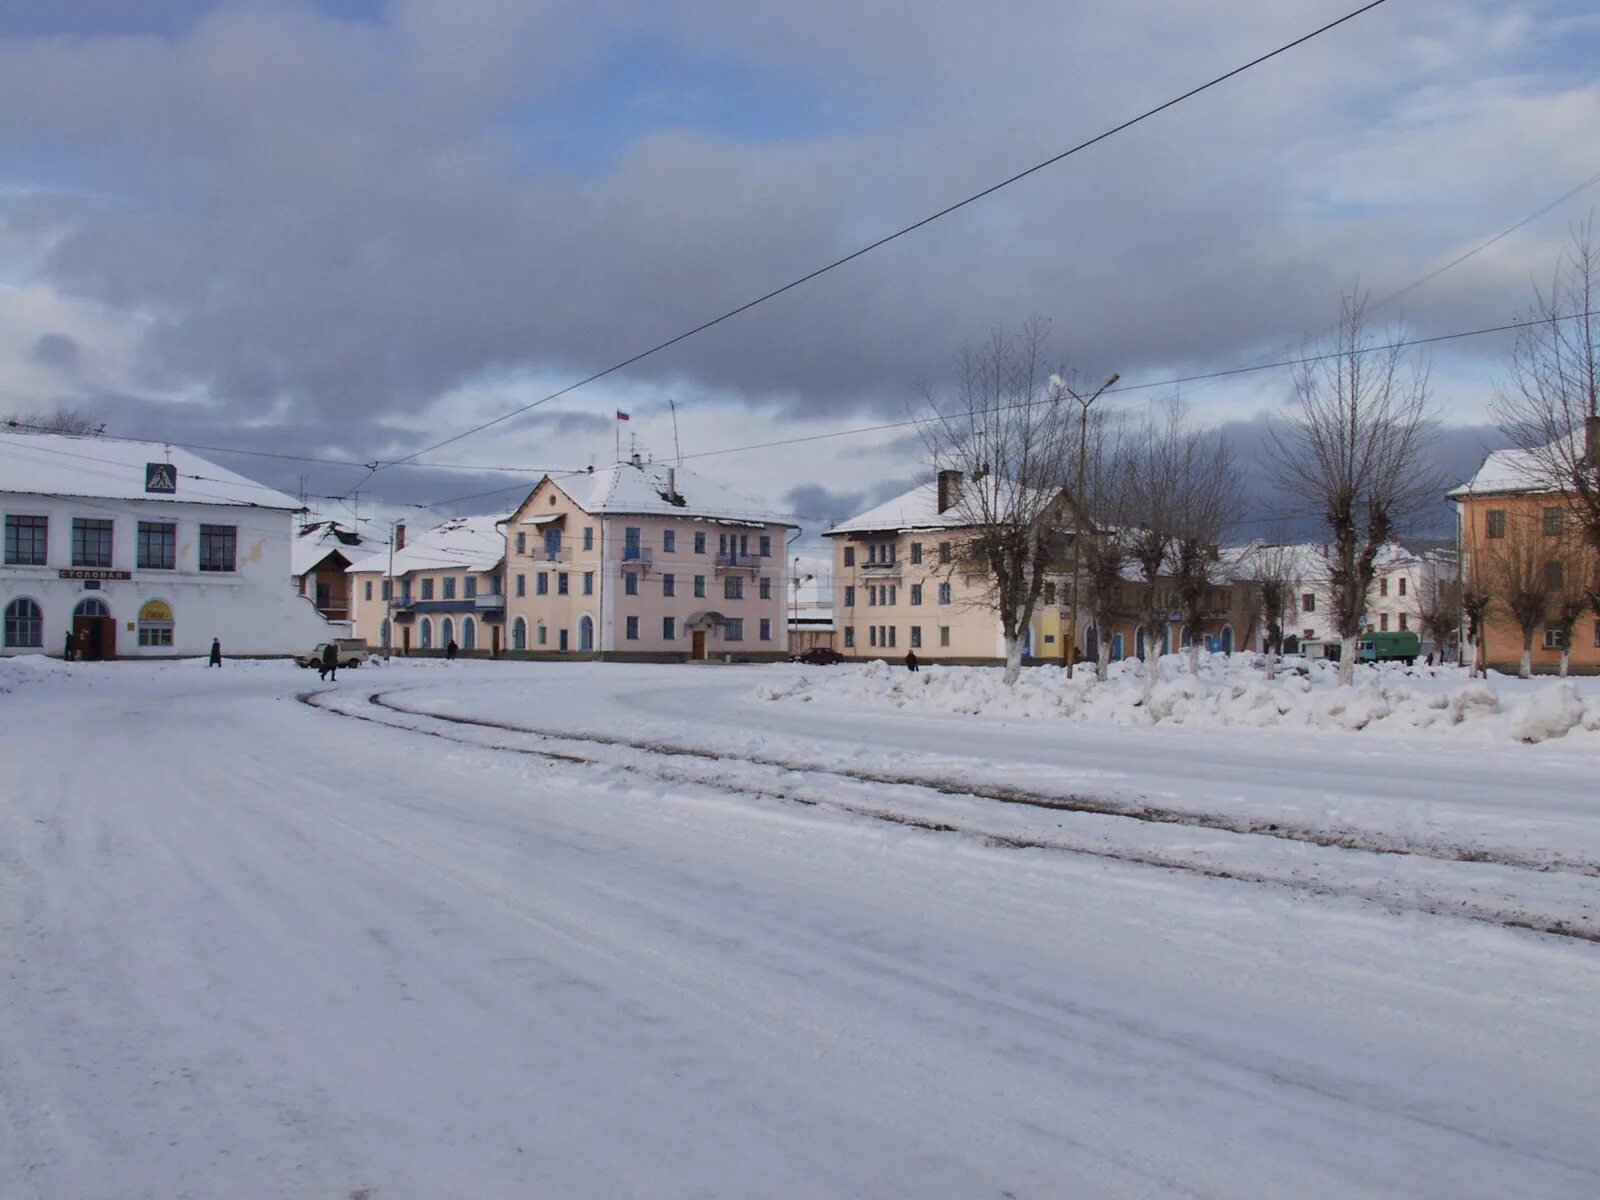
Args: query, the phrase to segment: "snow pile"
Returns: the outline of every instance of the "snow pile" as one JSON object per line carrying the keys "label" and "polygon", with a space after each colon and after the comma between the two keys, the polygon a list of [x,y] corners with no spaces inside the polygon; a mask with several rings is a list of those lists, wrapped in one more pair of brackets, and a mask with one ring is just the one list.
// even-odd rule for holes
{"label": "snow pile", "polygon": [[69,668],[62,660],[39,654],[27,654],[0,658],[0,693],[12,692],[16,687],[32,682],[58,677]]}
{"label": "snow pile", "polygon": [[1068,718],[1128,725],[1172,724],[1266,728],[1293,727],[1350,731],[1455,731],[1534,742],[1563,737],[1576,730],[1600,735],[1600,686],[1582,694],[1574,681],[1470,681],[1459,668],[1415,668],[1401,664],[1359,665],[1354,686],[1339,686],[1334,663],[1296,661],[1268,681],[1263,656],[1242,653],[1231,656],[1202,655],[1200,674],[1190,675],[1186,655],[1169,655],[1160,660],[1158,681],[1146,703],[1143,664],[1129,661],[1113,664],[1105,683],[1083,670],[1070,679],[1060,667],[1026,669],[1013,689],[1003,685],[1000,668],[931,666],[913,674],[881,660],[824,674],[808,673],[756,689],[759,699],[825,703],[878,708],[910,708],[1011,718]]}

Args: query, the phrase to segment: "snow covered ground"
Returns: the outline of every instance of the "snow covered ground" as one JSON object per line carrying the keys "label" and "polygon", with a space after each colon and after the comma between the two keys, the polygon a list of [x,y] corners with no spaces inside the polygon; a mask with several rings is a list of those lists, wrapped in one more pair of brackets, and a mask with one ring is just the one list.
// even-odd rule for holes
{"label": "snow covered ground", "polygon": [[1547,740],[1101,723],[756,699],[828,673],[801,669],[505,664],[424,661],[344,673],[330,685],[282,663],[73,665],[0,662],[0,1195],[25,1197],[318,1196],[422,1197],[1593,1196],[1599,1189],[1600,947],[1578,935],[1593,924],[1600,846],[1595,747],[1572,734]]}

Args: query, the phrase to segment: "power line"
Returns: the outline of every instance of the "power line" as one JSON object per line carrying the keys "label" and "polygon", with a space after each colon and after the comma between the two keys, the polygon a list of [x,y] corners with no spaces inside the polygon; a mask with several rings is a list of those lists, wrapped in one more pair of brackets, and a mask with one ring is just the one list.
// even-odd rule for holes
{"label": "power line", "polygon": [[410,462],[423,455],[460,441],[552,401],[632,365],[790,291],[1120,133],[1383,5],[1388,0],[1372,0],[1364,5],[1073,146],[920,219],[736,307],[545,396],[405,456],[377,466],[378,470]]}

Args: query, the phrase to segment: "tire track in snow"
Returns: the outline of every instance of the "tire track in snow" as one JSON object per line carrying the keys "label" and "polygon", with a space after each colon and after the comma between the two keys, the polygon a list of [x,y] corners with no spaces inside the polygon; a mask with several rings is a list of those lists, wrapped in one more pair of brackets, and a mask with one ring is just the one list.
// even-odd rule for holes
{"label": "tire track in snow", "polygon": [[1168,826],[1192,826],[1241,837],[1296,842],[1352,854],[1431,859],[1458,865],[1482,863],[1539,876],[1554,874],[1549,867],[1475,853],[1421,854],[1399,847],[1374,848],[1344,837],[1300,838],[1278,829],[1258,829],[1255,822],[1219,818],[1215,824],[1186,813],[1136,808],[1132,811],[1078,797],[1066,800],[1003,788],[971,788],[955,783],[739,755],[604,734],[572,735],[483,718],[434,713],[393,703],[394,691],[369,694],[366,704],[402,717],[459,727],[511,733],[549,743],[586,743],[646,755],[641,763],[550,747],[521,746],[472,738],[323,703],[329,693],[301,692],[296,699],[318,711],[471,747],[626,772],[674,784],[686,784],[728,794],[824,809],[931,832],[967,835],[996,848],[1048,850],[1224,880],[1280,887],[1324,897],[1357,899],[1397,912],[1414,911],[1600,944],[1600,922],[1531,908],[1509,910],[1454,896],[1404,896],[1398,890],[1341,882],[1309,872],[1304,862],[1276,872],[1213,864],[1137,846],[1096,843],[1063,835],[1035,836],[934,820],[895,809],[808,794],[795,787],[742,781],[666,766],[650,759],[685,759],[725,769],[732,764],[933,793],[937,796],[1002,803]]}

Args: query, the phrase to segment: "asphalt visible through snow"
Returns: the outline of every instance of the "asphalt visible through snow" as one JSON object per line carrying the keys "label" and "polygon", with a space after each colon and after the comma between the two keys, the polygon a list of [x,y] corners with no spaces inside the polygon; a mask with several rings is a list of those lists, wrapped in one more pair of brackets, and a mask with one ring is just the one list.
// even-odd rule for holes
{"label": "asphalt visible through snow", "polygon": [[[339,718],[295,702],[308,676],[270,663],[221,672],[117,664],[0,694],[0,1195],[22,1197],[526,1197],[1585,1196],[1600,1192],[1594,1078],[1600,1063],[1600,955],[1591,944],[1048,850],[1018,850],[602,765],[554,762]],[[363,697],[379,672],[342,677],[337,691]]]}

